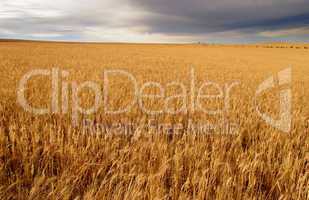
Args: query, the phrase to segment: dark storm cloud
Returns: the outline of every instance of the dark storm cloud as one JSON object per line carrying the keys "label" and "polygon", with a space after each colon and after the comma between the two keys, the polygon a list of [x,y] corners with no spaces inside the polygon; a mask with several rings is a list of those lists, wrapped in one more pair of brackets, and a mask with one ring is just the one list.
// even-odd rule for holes
{"label": "dark storm cloud", "polygon": [[224,0],[220,1],[216,0],[136,0],[130,0],[132,4],[149,12],[143,19],[139,19],[138,23],[145,24],[149,27],[149,32],[157,33],[180,34],[200,34],[235,30],[240,29],[244,29],[251,32],[268,30],[307,26],[309,23],[309,0],[251,0],[247,1],[241,0]]}
{"label": "dark storm cloud", "polygon": [[51,1],[33,0],[0,0],[0,38],[47,39],[102,41],[160,42],[168,42],[216,41],[225,42],[234,41],[238,42],[255,41],[266,41],[270,38],[284,39],[289,38],[299,41],[309,41],[306,35],[309,31],[309,0],[182,0],[67,0],[55,0]]}

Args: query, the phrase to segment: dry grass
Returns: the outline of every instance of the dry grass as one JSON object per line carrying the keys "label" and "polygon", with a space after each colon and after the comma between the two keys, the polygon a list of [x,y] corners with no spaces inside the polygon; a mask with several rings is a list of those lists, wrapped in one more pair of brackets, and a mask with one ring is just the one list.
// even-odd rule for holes
{"label": "dry grass", "polygon": [[[297,199],[302,200],[309,199],[309,139],[308,126],[309,108],[308,104],[309,96],[309,51],[304,48],[267,48],[190,45],[76,44],[13,42],[1,42],[0,47],[0,95],[0,199]],[[16,102],[16,91],[18,82],[25,73],[32,69],[39,68],[48,69],[54,67],[68,70],[70,74],[69,80],[84,81],[88,80],[100,82],[104,69],[124,69],[135,75],[140,83],[151,81],[166,83],[172,81],[181,81],[188,85],[188,75],[192,66],[196,69],[197,85],[206,80],[211,80],[221,84],[239,79],[242,83],[231,96],[231,107],[226,117],[231,121],[239,123],[240,129],[238,135],[197,135],[189,131],[171,136],[162,131],[149,133],[144,130],[137,130],[134,135],[113,134],[109,135],[91,135],[83,133],[81,127],[72,127],[69,115],[53,115],[35,116],[24,111]],[[268,125],[256,114],[252,101],[257,86],[266,78],[289,66],[293,66],[293,125],[290,134],[284,134]],[[129,114],[116,116],[105,115],[100,111],[90,117],[97,122],[109,124],[114,121],[143,123],[152,117],[141,112],[135,108]],[[43,80],[37,80],[29,85],[28,94],[34,105],[47,105],[50,84]],[[220,117],[191,112],[175,115],[162,114],[156,117],[156,121],[187,124],[187,119],[219,121]],[[130,100],[128,91],[123,91],[125,84],[121,85],[115,83],[113,95],[121,99],[115,103],[120,105]],[[276,95],[272,98],[264,98],[265,109],[276,109]],[[86,103],[91,102],[88,95],[82,100]],[[159,106],[159,103],[147,102],[149,106]],[[180,102],[174,102],[175,107]]]}

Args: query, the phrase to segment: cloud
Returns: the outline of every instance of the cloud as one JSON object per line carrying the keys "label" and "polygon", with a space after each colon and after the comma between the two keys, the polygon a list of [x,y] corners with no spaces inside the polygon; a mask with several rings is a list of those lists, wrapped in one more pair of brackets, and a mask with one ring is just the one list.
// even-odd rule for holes
{"label": "cloud", "polygon": [[293,35],[295,36],[304,35],[309,35],[309,27],[302,27],[300,28],[283,29],[272,31],[265,31],[258,33],[261,35],[267,37],[277,37]]}
{"label": "cloud", "polygon": [[268,40],[277,36],[279,40],[283,37],[305,41],[309,40],[303,35],[294,30],[306,30],[309,25],[309,4],[308,0],[208,0],[119,0],[115,1],[109,0],[55,0],[51,1],[31,0],[0,0],[0,37],[11,38],[36,39],[67,40],[93,41],[148,42],[188,42],[203,41],[226,42],[252,42]]}
{"label": "cloud", "polygon": [[296,26],[305,21],[308,26],[309,12],[309,2],[306,0],[246,0],[223,0],[219,1],[215,0],[193,0],[189,1],[185,0],[171,0],[167,1],[163,0],[130,0],[134,5],[152,13],[139,21],[149,25],[151,31],[154,32],[181,33],[200,33],[219,32],[236,29],[255,29],[271,28],[278,23],[282,26]]}
{"label": "cloud", "polygon": [[[85,0],[72,1],[68,0],[61,1],[55,0],[49,3],[45,1],[32,0],[28,1],[16,0],[7,1],[5,0],[0,2],[0,24],[1,30],[0,35],[32,37],[45,35],[48,39],[48,36],[54,36],[51,38],[59,38],[63,37],[67,38],[74,37],[83,38],[83,34],[95,27],[99,27],[106,30],[115,29],[119,27],[125,27],[126,25],[122,19],[130,18],[124,15],[127,11],[125,6],[121,7],[117,6],[117,4],[111,2],[99,1],[99,0],[90,2]],[[120,3],[123,0],[119,0]]]}

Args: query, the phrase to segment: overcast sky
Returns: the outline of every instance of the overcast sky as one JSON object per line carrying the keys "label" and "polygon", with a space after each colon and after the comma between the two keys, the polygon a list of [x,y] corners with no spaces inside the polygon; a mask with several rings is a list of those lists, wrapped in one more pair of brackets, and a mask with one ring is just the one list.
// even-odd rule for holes
{"label": "overcast sky", "polygon": [[0,38],[34,39],[43,40],[95,41],[104,42],[175,42],[179,43],[196,42],[223,43],[240,43],[270,41],[309,42],[309,0],[54,0],[50,1],[42,0],[0,0]]}

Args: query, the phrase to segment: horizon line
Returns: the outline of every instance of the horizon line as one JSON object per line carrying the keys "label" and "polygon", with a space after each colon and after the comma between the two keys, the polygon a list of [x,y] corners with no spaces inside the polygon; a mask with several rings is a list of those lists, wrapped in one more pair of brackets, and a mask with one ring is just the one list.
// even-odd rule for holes
{"label": "horizon line", "polygon": [[296,42],[290,41],[270,41],[258,42],[230,43],[210,42],[199,42],[201,41],[193,42],[176,43],[174,42],[130,42],[110,41],[93,41],[63,40],[53,40],[29,39],[9,38],[0,38],[0,42],[31,42],[52,43],[57,43],[78,44],[125,44],[146,45],[223,45],[230,46],[235,45],[239,46],[248,45],[257,45],[278,44],[292,44],[305,45],[309,45],[309,43],[307,42],[300,42],[294,41]]}

